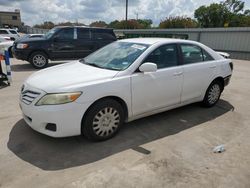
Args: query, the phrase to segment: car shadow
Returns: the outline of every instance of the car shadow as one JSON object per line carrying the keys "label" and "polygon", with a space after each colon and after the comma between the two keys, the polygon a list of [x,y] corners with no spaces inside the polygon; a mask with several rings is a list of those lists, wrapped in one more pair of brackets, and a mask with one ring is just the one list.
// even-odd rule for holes
{"label": "car shadow", "polygon": [[192,127],[200,125],[205,122],[209,121],[221,116],[229,111],[233,111],[234,107],[226,101],[220,100],[216,106],[212,108],[203,108],[198,104],[193,104],[141,119],[125,124],[117,136],[109,140],[102,142],[90,142],[81,136],[65,138],[52,138],[33,131],[23,120],[20,120],[15,124],[10,133],[7,146],[13,153],[21,159],[31,164],[44,170],[54,171],[83,165],[97,161],[122,151],[129,149],[133,149],[138,152],[148,154],[151,152],[139,146],[141,145],[170,135],[176,134]]}

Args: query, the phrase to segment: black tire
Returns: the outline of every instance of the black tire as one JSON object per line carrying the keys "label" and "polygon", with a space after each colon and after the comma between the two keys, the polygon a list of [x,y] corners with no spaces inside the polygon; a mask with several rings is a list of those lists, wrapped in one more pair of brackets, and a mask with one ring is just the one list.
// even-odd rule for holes
{"label": "black tire", "polygon": [[29,61],[34,68],[38,69],[42,69],[46,67],[47,67],[48,63],[48,58],[47,54],[43,53],[45,52],[39,51],[35,51],[37,52],[34,52],[30,55],[29,60]]}
{"label": "black tire", "polygon": [[221,94],[223,90],[223,87],[221,82],[217,80],[216,80],[212,82],[209,86],[207,90],[204,98],[202,103],[204,107],[211,107],[215,105],[218,101],[220,98]]}
{"label": "black tire", "polygon": [[[82,134],[88,139],[92,141],[103,141],[111,138],[117,134],[124,122],[125,117],[123,108],[121,104],[115,100],[111,99],[104,99],[102,100],[97,102],[93,104],[87,112],[83,119],[82,124]],[[119,117],[119,122],[118,122],[117,115],[111,116],[111,114],[110,115],[110,119],[108,123],[104,123],[106,122],[106,118],[108,118],[108,113],[106,113],[106,116],[100,114],[104,112],[109,109],[110,113],[114,113],[115,114],[117,113]],[[114,120],[113,122],[111,121]],[[115,124],[113,123],[116,122]],[[104,132],[106,133],[101,133]]]}

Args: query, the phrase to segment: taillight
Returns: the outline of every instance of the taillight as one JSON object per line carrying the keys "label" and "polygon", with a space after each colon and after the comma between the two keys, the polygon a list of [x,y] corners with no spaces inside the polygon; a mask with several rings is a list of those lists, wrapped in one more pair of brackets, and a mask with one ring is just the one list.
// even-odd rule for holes
{"label": "taillight", "polygon": [[231,62],[230,61],[229,65],[231,69],[232,72],[233,70],[233,63]]}

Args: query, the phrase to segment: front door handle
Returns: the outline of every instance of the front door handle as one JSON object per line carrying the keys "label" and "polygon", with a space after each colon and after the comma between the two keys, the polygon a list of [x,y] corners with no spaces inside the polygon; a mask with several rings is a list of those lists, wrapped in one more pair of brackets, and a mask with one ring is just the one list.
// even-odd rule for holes
{"label": "front door handle", "polygon": [[179,76],[183,74],[183,72],[177,72],[173,74],[175,75],[173,76]]}

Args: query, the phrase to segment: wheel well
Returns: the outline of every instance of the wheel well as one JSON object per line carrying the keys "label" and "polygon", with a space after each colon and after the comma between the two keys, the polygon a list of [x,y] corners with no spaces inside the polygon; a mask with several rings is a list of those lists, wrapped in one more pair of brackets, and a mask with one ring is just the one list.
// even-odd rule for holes
{"label": "wheel well", "polygon": [[86,115],[91,107],[100,101],[106,99],[112,99],[116,101],[121,105],[124,110],[125,120],[128,118],[128,109],[127,105],[124,100],[119,97],[115,96],[106,96],[108,97],[104,97],[97,100],[89,106],[85,113],[84,114],[82,120],[82,124],[84,120]]}
{"label": "wheel well", "polygon": [[223,92],[224,88],[224,79],[222,77],[218,77],[214,79],[212,83],[216,81],[219,81],[217,82],[221,83],[222,89]]}
{"label": "wheel well", "polygon": [[33,53],[38,52],[42,52],[46,54],[49,60],[50,58],[48,54],[45,50],[34,50],[30,52],[28,56],[28,60],[27,58],[28,62],[30,58]]}

